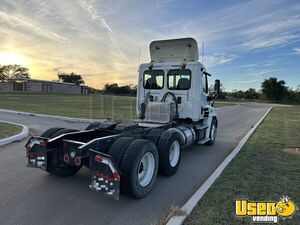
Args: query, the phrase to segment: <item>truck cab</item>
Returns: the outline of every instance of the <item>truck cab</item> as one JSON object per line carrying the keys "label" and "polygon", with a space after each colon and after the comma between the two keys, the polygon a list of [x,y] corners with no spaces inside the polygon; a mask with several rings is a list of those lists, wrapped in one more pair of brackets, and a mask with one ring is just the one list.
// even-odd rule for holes
{"label": "truck cab", "polygon": [[172,99],[168,99],[167,101],[176,102],[178,106],[178,119],[188,119],[196,122],[203,119],[204,112],[204,108],[209,107],[207,73],[205,68],[199,60],[197,43],[195,39],[191,38],[186,38],[182,39],[178,39],[158,41],[153,41],[150,45],[150,49],[151,63],[141,64],[139,68],[138,83],[137,106],[137,113],[140,118],[141,116],[143,107],[143,103],[161,102],[165,93],[171,93],[176,98]]}

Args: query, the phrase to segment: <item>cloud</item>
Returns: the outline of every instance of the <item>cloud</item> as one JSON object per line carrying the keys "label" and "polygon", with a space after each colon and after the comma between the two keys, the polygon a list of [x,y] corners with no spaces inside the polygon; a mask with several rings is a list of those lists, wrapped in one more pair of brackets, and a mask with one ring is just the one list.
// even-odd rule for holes
{"label": "cloud", "polygon": [[72,41],[71,40],[63,36],[44,28],[40,27],[39,25],[35,24],[20,16],[16,16],[3,12],[0,11],[0,23],[3,27],[7,27],[7,30],[21,31],[25,31],[25,33],[33,32],[36,35],[40,36],[44,38],[53,40],[58,41],[62,41],[70,43]]}
{"label": "cloud", "polygon": [[276,46],[285,44],[292,40],[297,39],[295,38],[300,38],[300,35],[282,35],[284,36],[272,37],[273,38],[268,37],[258,38],[242,44],[242,46],[249,50],[264,48]]}
{"label": "cloud", "polygon": [[172,0],[157,0],[156,2],[156,6],[157,8],[161,8],[164,7],[172,2]]}
{"label": "cloud", "polygon": [[217,65],[221,65],[227,63],[228,63],[238,58],[238,56],[234,55],[223,54],[219,53],[215,53],[211,55],[204,56],[204,65],[208,67],[213,67]]}
{"label": "cloud", "polygon": [[249,80],[235,80],[231,82],[233,82],[243,84],[254,83],[260,80],[258,79],[251,79]]}
{"label": "cloud", "polygon": [[256,63],[252,63],[254,64],[246,64],[237,66],[235,67],[242,68],[250,68],[258,66],[258,64]]}
{"label": "cloud", "polygon": [[[217,72],[217,70],[227,68],[229,77],[234,69],[249,72],[249,77],[243,82],[257,79],[254,69],[267,69],[277,65],[270,65],[266,60],[270,59],[272,54],[277,54],[280,62],[284,54],[276,52],[268,52],[271,47],[276,50],[300,39],[300,4],[296,1],[277,0],[269,1],[254,0],[237,2],[233,4],[223,3],[204,3],[197,1],[184,2],[167,0],[148,1],[88,0],[65,1],[57,0],[48,1],[34,0],[0,0],[0,50],[15,49],[21,54],[28,58],[35,78],[48,79],[55,79],[57,71],[72,72],[70,71],[86,74],[87,84],[99,87],[105,82],[114,81],[132,83],[136,81],[138,58],[138,49],[141,48],[141,62],[149,62],[149,43],[153,40],[185,37],[191,36],[197,39],[198,43],[205,42],[205,51],[204,64]],[[253,56],[253,52],[266,54],[265,63],[258,61],[261,57]],[[297,50],[293,49],[294,54],[299,54]],[[240,67],[235,65],[241,63]]]}
{"label": "cloud", "polygon": [[297,47],[293,49],[295,54],[300,54],[300,47]]}
{"label": "cloud", "polygon": [[124,60],[128,61],[127,57],[125,55],[120,48],[117,42],[117,39],[114,33],[111,28],[107,23],[105,19],[101,16],[93,6],[86,1],[84,0],[78,0],[79,3],[84,10],[88,12],[91,17],[92,20],[100,21],[100,22],[105,29],[109,32],[109,36],[111,41],[117,49],[120,55]]}
{"label": "cloud", "polygon": [[276,46],[283,46],[293,41],[299,40],[300,36],[300,3],[293,3],[287,4],[287,1],[283,0],[265,1],[256,0],[252,1],[241,1],[241,3],[221,8],[211,13],[203,13],[192,19],[181,19],[167,24],[168,29],[177,33],[188,33],[200,40],[206,41],[205,43],[212,51],[216,50],[220,51],[246,51]]}

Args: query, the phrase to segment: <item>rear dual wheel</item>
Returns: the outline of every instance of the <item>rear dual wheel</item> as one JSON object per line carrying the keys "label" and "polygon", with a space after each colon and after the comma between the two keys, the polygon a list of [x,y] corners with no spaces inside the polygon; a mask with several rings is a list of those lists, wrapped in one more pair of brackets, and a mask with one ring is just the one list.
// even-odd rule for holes
{"label": "rear dual wheel", "polygon": [[130,137],[122,137],[118,139],[117,139],[111,146],[108,152],[108,154],[112,157],[116,164],[120,169],[122,161],[122,160],[126,151],[130,145],[134,140],[134,138]]}
{"label": "rear dual wheel", "polygon": [[121,171],[121,192],[132,196],[136,198],[142,198],[146,196],[152,189],[154,185],[158,169],[158,153],[156,147],[153,143],[148,140],[140,139],[135,140],[130,137],[122,137],[114,142],[109,151],[109,153],[119,167]]}

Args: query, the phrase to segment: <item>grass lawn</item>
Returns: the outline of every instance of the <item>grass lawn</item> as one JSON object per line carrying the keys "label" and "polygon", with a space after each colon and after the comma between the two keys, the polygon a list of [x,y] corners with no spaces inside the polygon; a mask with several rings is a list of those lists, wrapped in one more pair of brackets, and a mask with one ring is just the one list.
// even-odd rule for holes
{"label": "grass lawn", "polygon": [[[131,119],[136,118],[136,98],[134,97],[99,95],[77,95],[55,94],[45,94],[23,93],[0,93],[0,108],[37,113],[71,117],[87,118],[94,119],[101,118],[124,119]],[[223,107],[233,104],[227,103],[220,103],[216,102],[216,107]]]}
{"label": "grass lawn", "polygon": [[0,122],[0,140],[10,136],[12,136],[21,132],[22,131],[22,127],[20,126],[7,123],[4,123]]}
{"label": "grass lawn", "polygon": [[37,113],[71,117],[88,118],[100,118],[127,119],[136,118],[135,103],[135,98],[133,97],[116,96],[98,95],[77,95],[55,94],[29,94],[25,93],[15,94],[10,93],[8,94],[0,94],[0,108]]}
{"label": "grass lawn", "polygon": [[[271,200],[278,201],[282,195],[287,195],[300,207],[300,153],[293,154],[285,150],[290,147],[300,147],[300,107],[274,107],[243,148],[233,161],[227,167],[198,204],[191,214],[185,222],[186,225],[194,224],[203,224],[207,225],[214,224],[253,224],[250,218],[245,218],[239,219],[235,217],[235,199],[240,198],[246,198],[250,200],[261,201]],[[292,220],[280,221],[280,224],[300,224],[300,213],[298,210]]]}

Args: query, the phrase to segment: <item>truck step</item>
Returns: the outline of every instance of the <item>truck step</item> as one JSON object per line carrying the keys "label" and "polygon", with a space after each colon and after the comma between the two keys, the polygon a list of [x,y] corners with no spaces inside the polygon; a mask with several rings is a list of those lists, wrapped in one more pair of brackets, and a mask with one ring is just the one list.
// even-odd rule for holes
{"label": "truck step", "polygon": [[203,125],[197,124],[196,127],[197,130],[203,130],[208,128],[208,126],[207,125]]}
{"label": "truck step", "polygon": [[211,138],[206,138],[204,139],[199,141],[198,144],[203,144],[209,141],[210,139]]}

